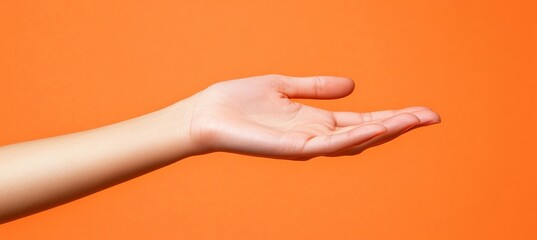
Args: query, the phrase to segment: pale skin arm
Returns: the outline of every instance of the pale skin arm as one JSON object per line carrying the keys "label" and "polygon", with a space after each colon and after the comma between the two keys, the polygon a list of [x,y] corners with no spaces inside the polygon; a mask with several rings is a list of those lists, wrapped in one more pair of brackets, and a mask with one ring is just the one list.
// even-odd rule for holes
{"label": "pale skin arm", "polygon": [[344,97],[352,92],[354,84],[350,79],[335,77],[289,77],[278,75],[267,75],[218,83],[190,97],[165,108],[139,117],[96,129],[50,138],[0,147],[0,223],[27,215],[76,199],[190,156],[218,151],[222,151],[273,158],[303,160],[319,156],[355,155],[370,147],[384,143],[411,129],[441,122],[439,115],[425,107],[417,107],[368,113],[333,112],[295,103],[291,98],[330,99]]}

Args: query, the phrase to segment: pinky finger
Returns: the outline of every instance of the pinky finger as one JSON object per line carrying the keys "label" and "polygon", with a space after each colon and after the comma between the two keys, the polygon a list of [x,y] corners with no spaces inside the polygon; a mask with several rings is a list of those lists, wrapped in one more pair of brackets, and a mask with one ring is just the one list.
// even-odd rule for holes
{"label": "pinky finger", "polygon": [[387,127],[387,132],[382,135],[374,137],[359,145],[354,146],[340,151],[336,153],[330,156],[341,156],[345,155],[349,156],[358,154],[369,148],[385,143],[392,140],[405,133],[419,126],[420,122],[419,118],[412,114],[403,113],[383,121],[378,124],[382,124]]}
{"label": "pinky finger", "polygon": [[303,149],[303,155],[309,156],[330,155],[340,151],[346,149],[359,145],[385,133],[388,129],[384,126],[379,124],[370,124],[357,127],[344,132],[337,133],[332,135],[320,135],[312,138],[305,142]]}

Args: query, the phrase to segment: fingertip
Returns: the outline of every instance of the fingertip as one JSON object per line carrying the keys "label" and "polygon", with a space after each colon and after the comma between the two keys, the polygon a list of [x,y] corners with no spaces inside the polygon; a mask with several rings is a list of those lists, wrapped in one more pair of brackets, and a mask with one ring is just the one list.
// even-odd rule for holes
{"label": "fingertip", "polygon": [[433,124],[437,124],[441,122],[441,119],[439,114],[429,108],[423,107],[422,110],[416,111],[411,113],[413,114],[419,118],[421,124],[429,125]]}
{"label": "fingertip", "polygon": [[429,121],[429,124],[438,124],[442,122],[441,116],[437,113],[432,111],[432,116],[433,114],[432,120]]}
{"label": "fingertip", "polygon": [[399,121],[405,122],[405,123],[410,125],[411,124],[419,124],[421,121],[419,116],[418,116],[414,113],[401,113],[395,116],[399,119]]}
{"label": "fingertip", "polygon": [[347,96],[353,92],[355,88],[355,84],[353,80],[349,78],[345,77],[329,76],[319,76],[319,78],[323,80],[325,86],[332,86],[335,88],[332,92],[338,93],[336,94],[338,95],[333,97],[343,97]]}

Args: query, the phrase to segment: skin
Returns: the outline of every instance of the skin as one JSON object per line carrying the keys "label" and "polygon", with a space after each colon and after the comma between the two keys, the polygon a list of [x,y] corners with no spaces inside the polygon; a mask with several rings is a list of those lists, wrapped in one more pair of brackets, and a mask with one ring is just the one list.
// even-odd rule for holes
{"label": "skin", "polygon": [[315,77],[291,77],[279,75],[266,75],[217,83],[198,93],[163,109],[135,118],[103,127],[76,133],[0,147],[0,223],[9,221],[71,201],[191,156],[220,151],[282,159],[305,160],[318,156],[333,156],[356,155],[368,148],[387,142],[412,129],[441,122],[438,114],[425,107],[416,107],[367,113],[333,112],[293,102],[292,98],[329,99],[341,98],[350,94],[354,87],[353,81],[347,78],[323,76]]}

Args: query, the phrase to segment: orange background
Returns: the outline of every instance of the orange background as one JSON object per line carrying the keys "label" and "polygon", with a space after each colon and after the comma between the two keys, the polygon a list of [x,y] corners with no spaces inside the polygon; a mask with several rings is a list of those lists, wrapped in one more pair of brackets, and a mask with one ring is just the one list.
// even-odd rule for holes
{"label": "orange background", "polygon": [[131,118],[161,108],[190,95],[217,81],[271,73],[291,75],[334,75],[352,77],[356,82],[356,92],[343,100],[305,102],[333,110],[369,111],[425,104],[442,114],[442,124],[409,133],[394,141],[352,157],[318,158],[305,162],[275,160],[219,153],[191,158],[71,203],[0,226],[0,239],[125,239],[129,238],[180,239],[537,239],[536,86],[536,1],[346,1],[340,0],[274,1],[73,1],[3,1],[0,14],[0,145],[88,129]]}

